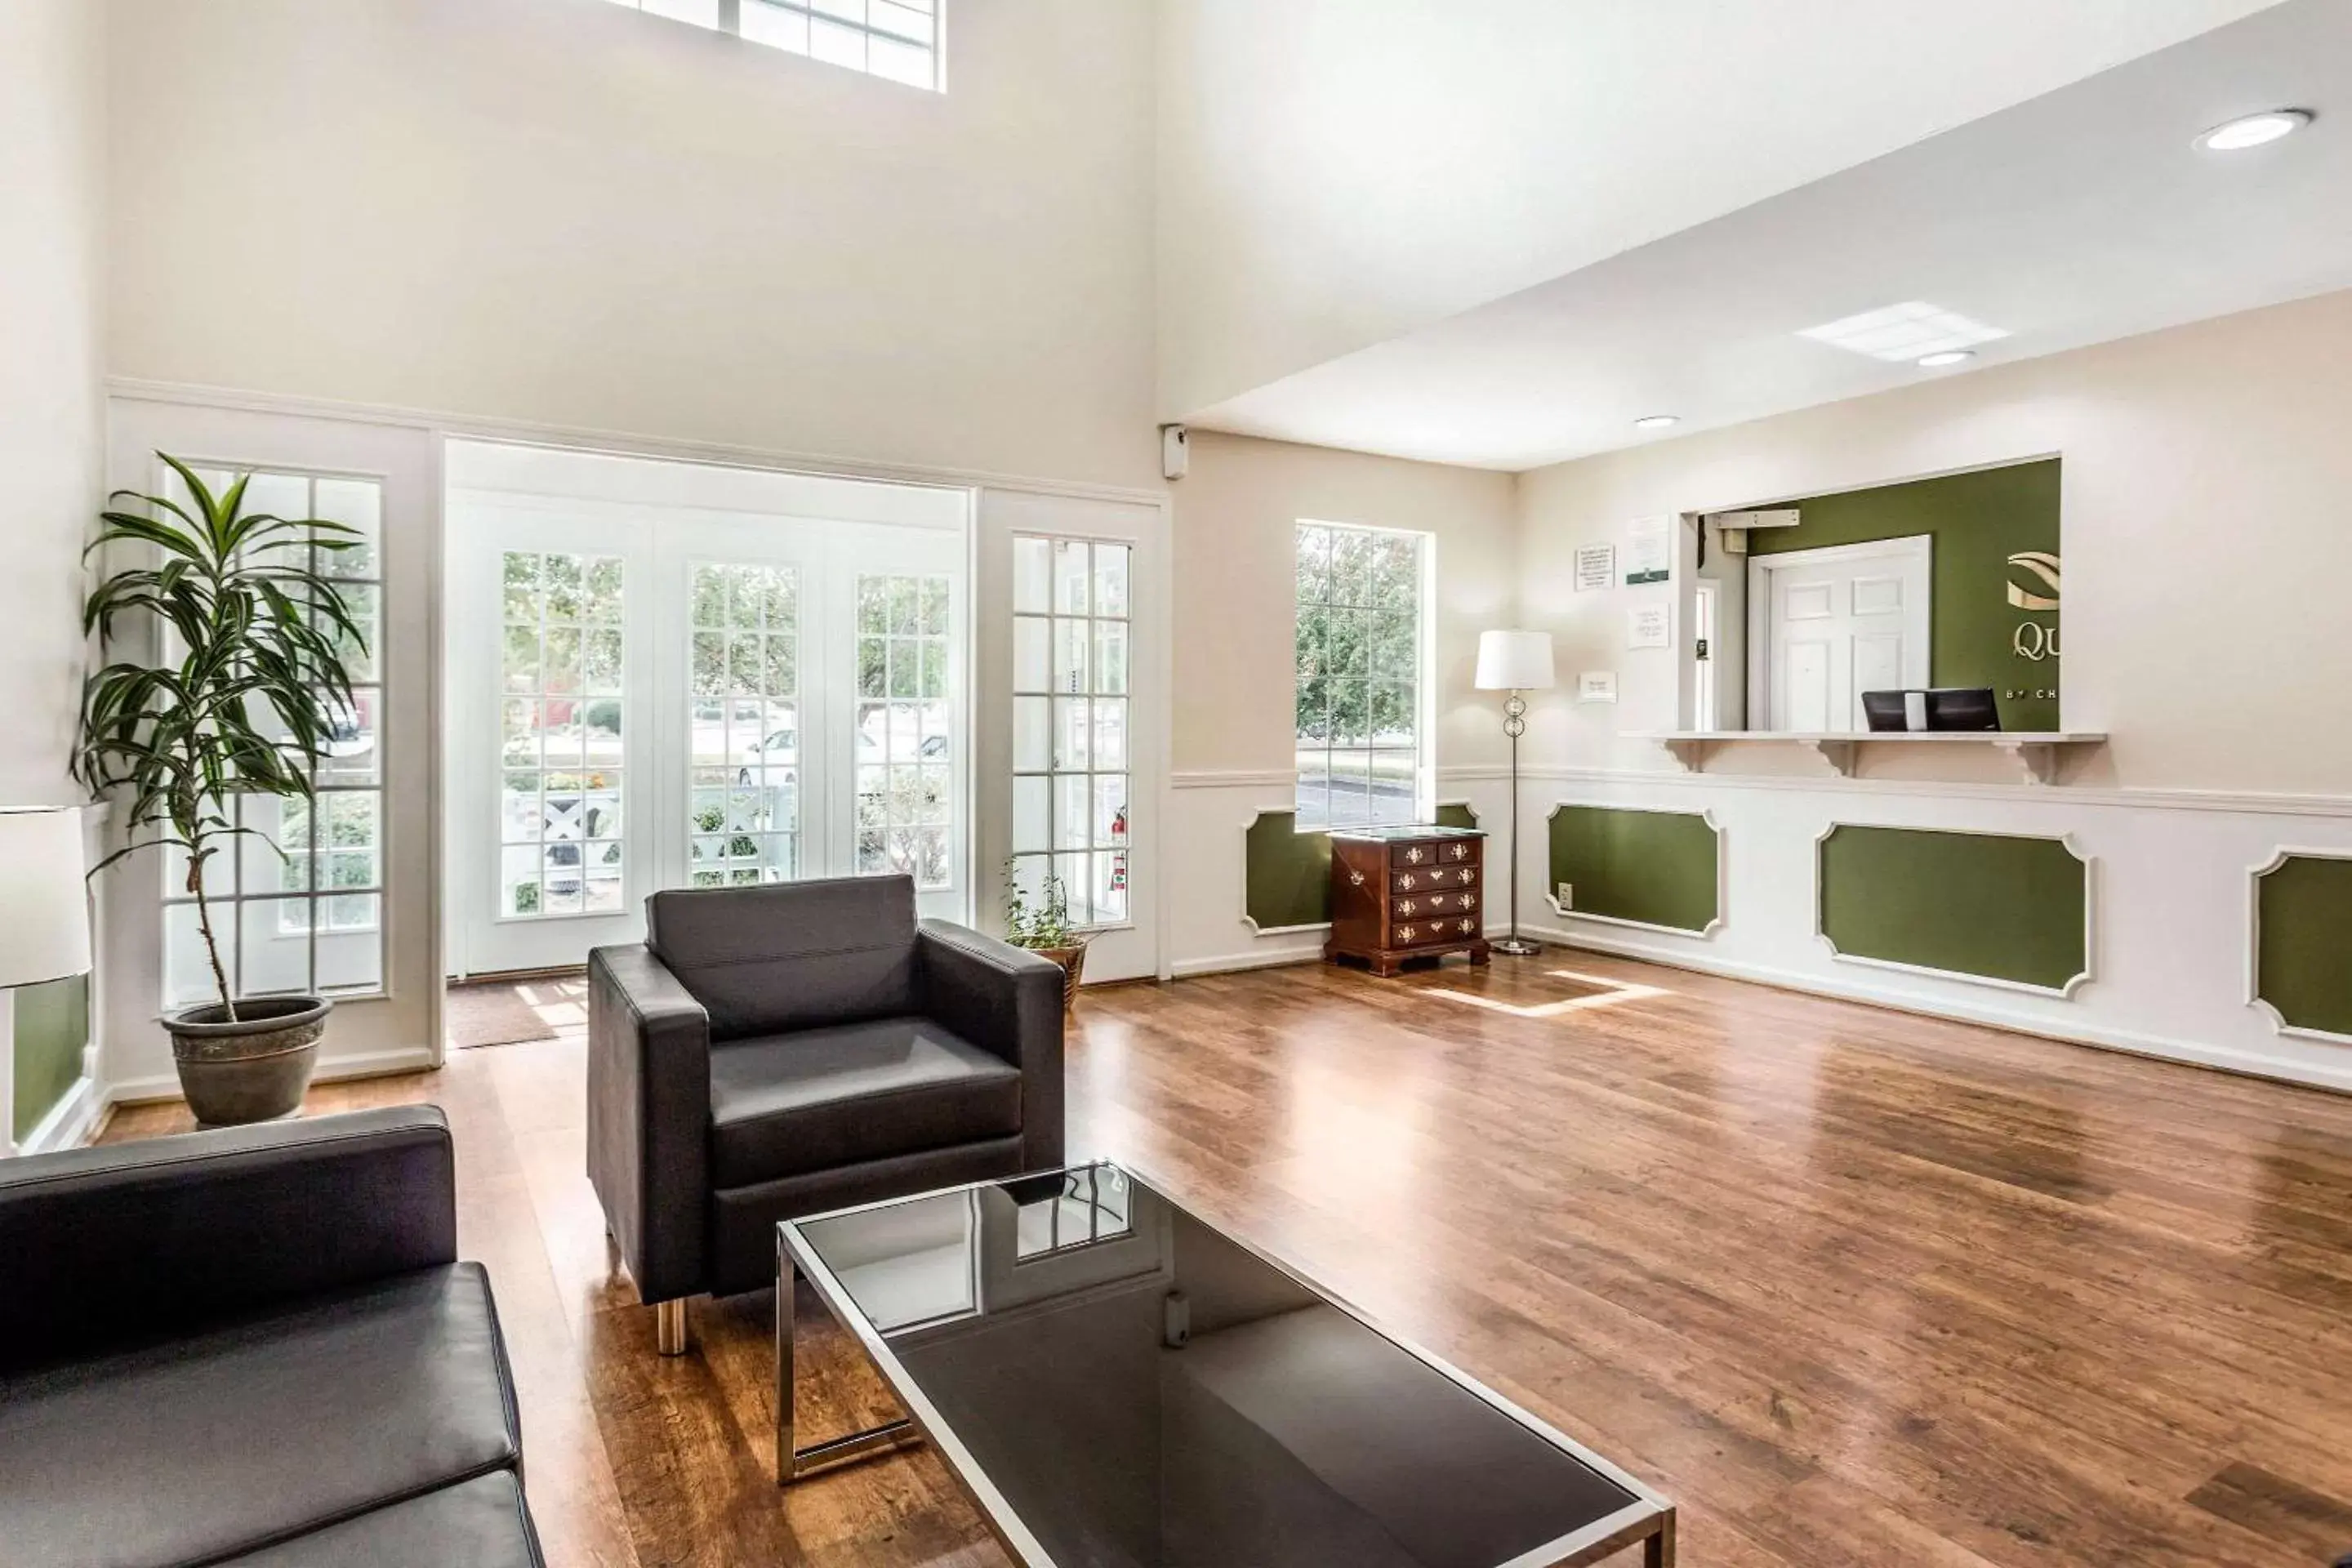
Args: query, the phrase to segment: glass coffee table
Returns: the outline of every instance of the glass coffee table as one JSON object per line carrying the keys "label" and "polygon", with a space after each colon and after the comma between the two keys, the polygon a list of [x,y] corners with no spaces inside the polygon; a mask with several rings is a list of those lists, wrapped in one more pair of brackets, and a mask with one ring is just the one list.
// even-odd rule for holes
{"label": "glass coffee table", "polygon": [[[1100,1164],[862,1206],[779,1226],[777,1437],[781,1484],[924,1439],[932,1444],[1015,1563],[1034,1568],[1530,1568],[1591,1563],[1641,1542],[1648,1568],[1674,1563],[1673,1506],[1610,1463],[1434,1358],[1396,1339],[1307,1279],[1222,1232],[1129,1172]],[[796,1265],[910,1414],[880,1429],[812,1441],[795,1417],[792,1270]]]}

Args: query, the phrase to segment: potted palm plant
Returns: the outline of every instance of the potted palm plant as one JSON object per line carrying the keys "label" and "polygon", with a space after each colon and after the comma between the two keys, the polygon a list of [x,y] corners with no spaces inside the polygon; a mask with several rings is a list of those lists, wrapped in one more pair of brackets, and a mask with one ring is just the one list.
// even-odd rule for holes
{"label": "potted palm plant", "polygon": [[1069,919],[1066,889],[1061,879],[1049,868],[1039,889],[1039,902],[1031,905],[1021,888],[1014,861],[1008,859],[1004,868],[1006,942],[1052,960],[1065,971],[1064,997],[1066,1009],[1075,1005],[1083,972],[1087,938],[1073,928]]}
{"label": "potted palm plant", "polygon": [[[318,519],[290,520],[244,510],[249,475],[239,475],[216,495],[185,462],[158,454],[186,486],[187,501],[118,490],[110,503],[142,502],[147,510],[107,510],[89,553],[121,547],[144,563],[115,570],[100,579],[84,605],[85,628],[109,658],[86,683],[74,773],[95,795],[118,795],[129,840],[95,869],[152,847],[178,849],[218,1000],[166,1016],[181,1086],[201,1123],[234,1124],[289,1114],[300,1105],[331,1004],[318,995],[235,996],[215,933],[206,873],[240,838],[257,838],[286,860],[286,849],[233,811],[234,796],[273,796],[314,806],[314,774],[337,729],[355,712],[346,656],[363,657],[365,641],[334,582],[314,570],[312,550],[340,552],[360,544],[358,531]],[[152,653],[113,658],[124,632],[152,633]]]}

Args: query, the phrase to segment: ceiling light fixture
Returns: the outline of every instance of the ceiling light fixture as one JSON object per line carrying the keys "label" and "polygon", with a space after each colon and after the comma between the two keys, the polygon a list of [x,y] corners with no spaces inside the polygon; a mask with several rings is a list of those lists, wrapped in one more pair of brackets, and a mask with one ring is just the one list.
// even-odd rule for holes
{"label": "ceiling light fixture", "polygon": [[2314,116],[2308,110],[2281,109],[2244,116],[2209,129],[2194,139],[2193,145],[2201,150],[2224,153],[2246,150],[2283,139],[2312,122]]}
{"label": "ceiling light fixture", "polygon": [[1657,414],[1638,417],[1633,422],[1633,427],[1639,430],[1654,430],[1667,428],[1679,423],[1679,416],[1668,414]]}
{"label": "ceiling light fixture", "polygon": [[1976,357],[1972,350],[1948,350],[1924,355],[1916,362],[1921,368],[1941,368],[1959,363]]}
{"label": "ceiling light fixture", "polygon": [[2010,335],[2006,331],[1982,323],[1931,303],[1914,300],[1857,314],[1799,332],[1800,336],[1894,363],[1916,363],[1924,356],[1965,349]]}

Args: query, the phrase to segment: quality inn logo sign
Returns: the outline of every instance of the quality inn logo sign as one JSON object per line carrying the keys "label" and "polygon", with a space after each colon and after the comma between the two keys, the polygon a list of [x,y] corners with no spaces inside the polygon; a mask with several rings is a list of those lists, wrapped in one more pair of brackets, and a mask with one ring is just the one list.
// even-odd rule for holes
{"label": "quality inn logo sign", "polygon": [[2007,604],[2015,608],[2037,611],[2053,611],[2060,608],[2061,561],[2056,553],[2029,551],[2008,556]]}

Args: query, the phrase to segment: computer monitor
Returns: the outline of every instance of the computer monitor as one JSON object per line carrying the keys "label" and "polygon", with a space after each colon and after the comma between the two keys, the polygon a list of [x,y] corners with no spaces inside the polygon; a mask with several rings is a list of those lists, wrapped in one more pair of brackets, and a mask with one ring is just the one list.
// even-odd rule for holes
{"label": "computer monitor", "polygon": [[1969,688],[1961,689],[1934,689],[1926,692],[1927,726],[1930,731],[1993,731],[2000,729],[1995,693],[1992,688]]}
{"label": "computer monitor", "polygon": [[2000,729],[1995,695],[1991,688],[1876,689],[1862,693],[1861,700],[1868,729],[1873,732],[1941,731],[1988,731]]}

